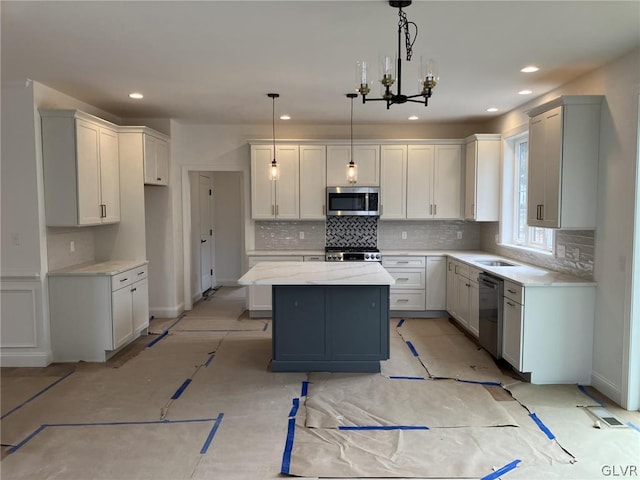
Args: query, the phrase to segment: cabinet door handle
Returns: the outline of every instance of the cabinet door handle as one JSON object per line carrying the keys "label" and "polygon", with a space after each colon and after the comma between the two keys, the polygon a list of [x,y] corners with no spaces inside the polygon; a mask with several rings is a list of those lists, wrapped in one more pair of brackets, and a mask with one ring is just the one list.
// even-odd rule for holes
{"label": "cabinet door handle", "polygon": [[515,308],[516,305],[512,303],[507,301],[506,304],[510,306]]}
{"label": "cabinet door handle", "polygon": [[436,215],[437,215],[437,204],[434,204],[434,210],[433,214]]}
{"label": "cabinet door handle", "polygon": [[470,287],[470,284],[466,283],[465,284],[466,287]]}
{"label": "cabinet door handle", "polygon": [[399,299],[398,298],[397,303],[408,303],[409,301],[409,299]]}
{"label": "cabinet door handle", "polygon": [[201,243],[206,243],[207,240],[205,239],[206,240],[201,240]]}
{"label": "cabinet door handle", "polygon": [[132,291],[130,292],[134,292],[138,289],[134,288],[130,290]]}
{"label": "cabinet door handle", "polygon": [[410,262],[408,261],[398,261],[395,263],[400,264],[407,264]]}
{"label": "cabinet door handle", "polygon": [[431,203],[429,206],[429,214],[432,215],[433,213],[433,206]]}
{"label": "cabinet door handle", "polygon": [[129,278],[125,278],[120,280],[121,283],[127,281],[128,279]]}
{"label": "cabinet door handle", "polygon": [[512,294],[515,294],[516,292],[516,291],[509,289],[507,289],[508,292]]}
{"label": "cabinet door handle", "polygon": [[157,181],[161,181],[163,179],[161,177],[157,177]]}
{"label": "cabinet door handle", "polygon": [[142,272],[138,272],[137,275],[139,276],[145,274],[145,273],[143,270]]}
{"label": "cabinet door handle", "polygon": [[541,217],[540,220],[544,220],[544,204],[540,206],[541,213]]}
{"label": "cabinet door handle", "polygon": [[275,206],[276,216],[280,215],[279,214],[279,205],[276,204]]}
{"label": "cabinet door handle", "polygon": [[407,277],[401,277],[396,279],[398,281],[407,281],[410,279]]}

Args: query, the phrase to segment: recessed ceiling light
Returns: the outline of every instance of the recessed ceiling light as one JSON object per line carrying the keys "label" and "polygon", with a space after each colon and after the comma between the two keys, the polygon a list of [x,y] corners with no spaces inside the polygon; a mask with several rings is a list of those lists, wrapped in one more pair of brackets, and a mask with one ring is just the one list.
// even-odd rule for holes
{"label": "recessed ceiling light", "polygon": [[129,94],[129,97],[133,99],[142,99],[144,97],[143,94],[136,92],[134,92]]}
{"label": "recessed ceiling light", "polygon": [[491,107],[486,110],[488,112],[497,112],[499,109],[496,107]]}
{"label": "recessed ceiling light", "polygon": [[286,115],[281,115],[279,118],[282,120],[290,120],[291,118],[290,116],[285,114]]}
{"label": "recessed ceiling light", "polygon": [[524,89],[526,90],[522,90],[517,93],[520,95],[528,95],[533,93],[532,90],[528,90]]}
{"label": "recessed ceiling light", "polygon": [[527,66],[521,69],[520,71],[524,73],[531,73],[536,72],[540,69],[538,67],[531,65],[529,66]]}
{"label": "recessed ceiling light", "polygon": [[419,118],[419,117],[415,115],[411,115],[413,116],[408,117],[408,120],[415,121],[413,120],[418,120]]}

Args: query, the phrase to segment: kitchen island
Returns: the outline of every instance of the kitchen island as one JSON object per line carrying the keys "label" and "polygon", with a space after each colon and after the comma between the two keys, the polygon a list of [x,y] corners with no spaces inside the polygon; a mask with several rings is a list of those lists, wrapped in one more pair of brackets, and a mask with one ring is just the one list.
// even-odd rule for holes
{"label": "kitchen island", "polygon": [[395,281],[378,262],[262,262],[250,269],[237,283],[244,285],[272,285],[273,308],[272,361],[272,371],[281,372],[318,371],[345,372],[380,372],[380,360],[389,359],[389,287]]}

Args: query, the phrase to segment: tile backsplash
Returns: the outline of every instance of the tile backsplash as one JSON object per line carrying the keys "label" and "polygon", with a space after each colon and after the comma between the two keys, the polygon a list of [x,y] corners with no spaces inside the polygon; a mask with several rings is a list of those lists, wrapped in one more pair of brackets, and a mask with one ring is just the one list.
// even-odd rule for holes
{"label": "tile backsplash", "polygon": [[376,248],[377,244],[378,230],[378,217],[364,216],[328,216],[326,224],[326,246],[333,247],[353,247]]}
{"label": "tile backsplash", "polygon": [[305,221],[301,222],[291,221],[255,221],[255,250],[323,250],[325,246],[325,221]]}
{"label": "tile backsplash", "polygon": [[[556,230],[555,237],[555,249],[554,254],[544,254],[529,250],[520,249],[498,244],[494,241],[499,233],[499,225],[496,221],[488,224],[483,224],[481,234],[481,249],[490,252],[544,268],[565,273],[587,279],[592,280],[594,271],[595,241],[595,230]],[[558,258],[557,253],[564,248],[564,258]]]}
{"label": "tile backsplash", "polygon": [[[387,249],[400,250],[414,250],[418,249],[429,250],[472,250],[480,248],[480,224],[472,222],[435,220],[427,221],[380,221],[378,231],[378,249],[383,250]],[[403,232],[406,233],[406,239],[403,239]]]}
{"label": "tile backsplash", "polygon": [[[48,270],[55,270],[78,264],[95,261],[94,231],[91,227],[73,228],[48,227],[47,232],[47,244],[48,266]],[[73,241],[74,251],[72,252],[70,246]]]}

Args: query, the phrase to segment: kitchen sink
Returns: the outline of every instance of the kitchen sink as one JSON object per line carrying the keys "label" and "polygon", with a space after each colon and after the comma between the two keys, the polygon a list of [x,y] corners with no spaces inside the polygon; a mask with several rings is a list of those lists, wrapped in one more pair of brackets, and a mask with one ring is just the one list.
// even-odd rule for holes
{"label": "kitchen sink", "polygon": [[518,265],[501,260],[497,259],[483,259],[481,260],[474,260],[478,263],[483,265],[497,267],[518,266]]}

